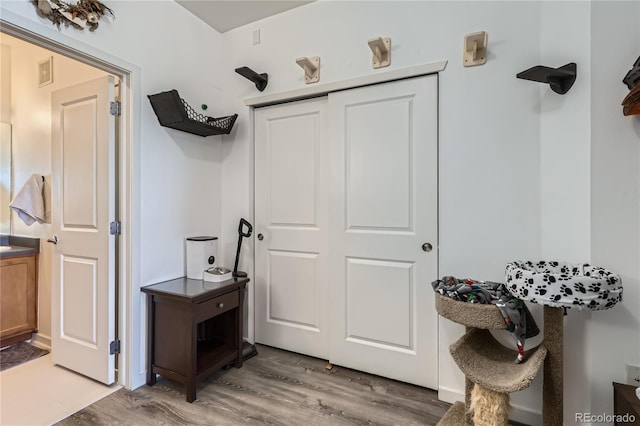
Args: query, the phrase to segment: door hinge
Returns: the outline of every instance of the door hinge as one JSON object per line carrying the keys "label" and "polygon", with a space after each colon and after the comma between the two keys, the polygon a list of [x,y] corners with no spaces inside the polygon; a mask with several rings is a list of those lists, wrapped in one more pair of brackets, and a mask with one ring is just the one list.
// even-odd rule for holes
{"label": "door hinge", "polygon": [[121,114],[121,105],[120,101],[114,101],[110,102],[110,114],[113,116],[120,116]]}
{"label": "door hinge", "polygon": [[110,235],[120,235],[121,233],[121,222],[119,221],[112,221],[110,224]]}
{"label": "door hinge", "polygon": [[119,354],[120,352],[120,340],[115,340],[110,342],[110,355]]}

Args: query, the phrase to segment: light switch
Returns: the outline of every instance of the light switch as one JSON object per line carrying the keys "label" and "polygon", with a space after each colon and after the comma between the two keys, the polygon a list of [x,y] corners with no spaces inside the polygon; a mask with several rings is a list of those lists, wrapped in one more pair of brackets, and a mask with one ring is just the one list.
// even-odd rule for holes
{"label": "light switch", "polygon": [[261,44],[260,43],[260,31],[259,29],[253,31],[252,38],[253,45]]}

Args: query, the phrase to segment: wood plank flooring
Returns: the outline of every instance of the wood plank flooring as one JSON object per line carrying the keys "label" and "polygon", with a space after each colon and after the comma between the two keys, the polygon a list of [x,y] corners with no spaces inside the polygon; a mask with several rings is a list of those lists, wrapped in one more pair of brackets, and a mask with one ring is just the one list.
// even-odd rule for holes
{"label": "wood plank flooring", "polygon": [[221,370],[199,384],[196,401],[190,404],[185,401],[184,389],[181,384],[160,377],[157,384],[152,387],[144,386],[133,391],[120,390],[58,423],[62,426],[89,425],[287,425],[295,426],[352,425],[435,425],[451,405],[438,400],[436,391],[336,366],[331,370],[326,370],[326,361],[258,345],[259,355],[246,361],[241,369]]}

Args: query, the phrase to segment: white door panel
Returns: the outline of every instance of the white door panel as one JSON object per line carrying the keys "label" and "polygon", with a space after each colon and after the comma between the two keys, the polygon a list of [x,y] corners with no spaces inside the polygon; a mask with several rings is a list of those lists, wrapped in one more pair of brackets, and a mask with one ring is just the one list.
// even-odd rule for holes
{"label": "white door panel", "polygon": [[263,236],[263,240],[257,239],[255,247],[255,313],[256,341],[262,343],[326,359],[328,355],[327,315],[326,248],[327,225],[326,172],[326,98],[258,109],[255,114],[256,137],[255,142],[255,233]]}
{"label": "white door panel", "polygon": [[109,111],[109,103],[114,100],[114,77],[108,76],[57,91],[52,94],[52,231],[58,238],[53,261],[52,308],[52,358],[55,363],[107,384],[115,382],[115,355],[109,355],[109,344],[115,337],[115,242],[109,231],[109,223],[115,219],[115,122]]}
{"label": "white door panel", "polygon": [[269,258],[267,285],[267,321],[301,328],[305,327],[320,332],[319,310],[317,298],[309,296],[318,294],[320,290],[317,278],[318,273],[317,266],[319,253],[310,253],[270,250],[268,254]]}
{"label": "white door panel", "polygon": [[349,230],[365,229],[370,230],[409,230],[411,223],[411,175],[412,171],[411,156],[410,122],[411,96],[362,104],[347,105],[344,110],[346,127],[344,135],[346,159],[346,192],[347,226]]}
{"label": "white door panel", "polygon": [[[434,295],[429,283],[437,277],[437,79],[434,75],[334,93],[329,96],[329,133],[331,184],[330,236],[331,301],[330,362],[437,389],[437,316],[434,309]],[[421,250],[426,241],[436,249],[428,253]]]}
{"label": "white door panel", "polygon": [[415,329],[415,311],[411,302],[415,299],[414,292],[413,264],[406,262],[395,262],[354,258],[347,258],[346,275],[346,337],[348,341],[379,347],[386,347],[392,350],[397,348],[403,350],[415,351],[415,338],[412,333]]}

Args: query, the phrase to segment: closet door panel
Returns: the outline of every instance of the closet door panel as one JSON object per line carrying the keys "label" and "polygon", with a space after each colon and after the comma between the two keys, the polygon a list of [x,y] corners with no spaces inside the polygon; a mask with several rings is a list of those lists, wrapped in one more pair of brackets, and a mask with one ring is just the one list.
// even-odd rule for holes
{"label": "closet door panel", "polygon": [[326,97],[257,109],[255,115],[255,202],[256,241],[255,290],[255,321],[257,342],[321,358],[328,358],[328,336],[327,317],[328,311],[327,268],[328,202],[326,196],[326,104]]}
{"label": "closet door panel", "polygon": [[[437,388],[437,315],[434,308],[434,297],[430,282],[437,278],[437,79],[435,75],[333,93],[329,95],[330,214],[329,218],[330,318],[330,359],[332,363],[432,388]],[[431,243],[432,251],[423,251],[424,243]]]}

